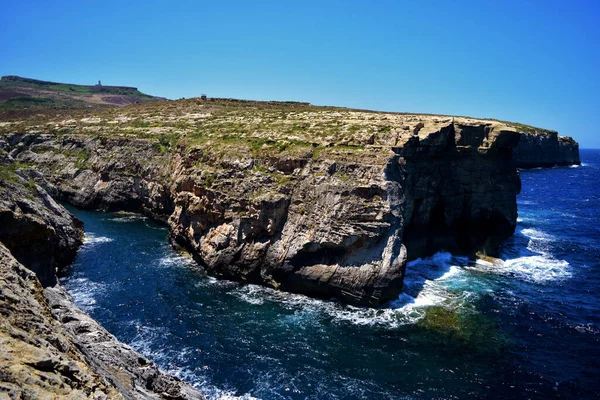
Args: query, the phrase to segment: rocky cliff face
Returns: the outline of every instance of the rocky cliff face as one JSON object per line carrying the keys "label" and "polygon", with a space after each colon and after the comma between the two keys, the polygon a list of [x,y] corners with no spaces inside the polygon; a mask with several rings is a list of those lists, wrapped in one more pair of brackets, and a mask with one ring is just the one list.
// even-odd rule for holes
{"label": "rocky cliff face", "polygon": [[565,136],[559,136],[557,132],[551,131],[523,133],[518,145],[514,151],[514,157],[516,166],[520,168],[530,168],[575,165],[580,165],[579,145],[573,138]]}
{"label": "rocky cliff face", "polygon": [[0,396],[15,399],[54,399],[59,398],[82,399],[202,399],[200,393],[173,377],[160,371],[155,364],[122,343],[74,305],[67,294],[56,283],[56,274],[71,262],[82,238],[82,224],[51,198],[42,186],[32,181],[44,182],[41,176],[16,163],[0,150],[0,312]]}
{"label": "rocky cliff face", "polygon": [[36,171],[26,168],[15,171],[21,166],[0,152],[0,165],[2,169],[0,176],[0,242],[10,249],[14,257],[38,276],[43,286],[55,285],[57,273],[61,273],[63,269],[71,263],[83,238],[83,224],[54,201],[44,188],[35,183],[34,179],[41,177]]}
{"label": "rocky cliff face", "polygon": [[399,151],[405,160],[407,175],[405,184],[406,202],[404,212],[406,227],[402,238],[411,258],[425,256],[441,250],[472,255],[478,251],[495,256],[499,244],[515,232],[517,214],[516,195],[521,191],[520,180],[515,170],[511,155],[520,135],[513,129],[504,126],[481,123],[460,124],[455,123],[443,126],[433,133],[423,132],[418,135],[424,139],[413,138]]}
{"label": "rocky cliff face", "polygon": [[516,195],[520,189],[520,182],[510,155],[519,138],[516,129],[494,122],[468,120],[412,118],[394,132],[386,130],[376,135],[356,135],[355,140],[367,145],[314,143],[288,151],[268,152],[268,141],[257,151],[252,147],[231,147],[228,142],[193,144],[184,141],[165,150],[152,140],[120,137],[93,137],[89,135],[8,135],[5,140],[12,156],[21,162],[36,166],[53,184],[50,189],[59,197],[81,207],[141,211],[169,224],[172,243],[187,249],[211,275],[327,298],[335,297],[353,304],[375,305],[396,298],[401,291],[406,260],[445,250],[469,254],[479,251],[493,254],[500,242],[513,233],[516,222]]}

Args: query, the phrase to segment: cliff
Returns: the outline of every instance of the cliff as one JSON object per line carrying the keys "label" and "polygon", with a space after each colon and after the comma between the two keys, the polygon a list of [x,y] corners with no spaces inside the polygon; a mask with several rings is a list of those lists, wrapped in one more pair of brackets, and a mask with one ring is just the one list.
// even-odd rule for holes
{"label": "cliff", "polygon": [[42,185],[35,184],[34,179],[43,184],[42,176],[18,164],[0,150],[0,377],[0,396],[16,399],[84,398],[105,399],[201,399],[200,393],[173,377],[160,371],[155,364],[122,343],[74,305],[67,294],[56,283],[56,273],[61,271],[71,262],[82,239],[82,224],[49,196]]}
{"label": "cliff", "polygon": [[431,116],[377,113],[310,106],[302,103],[272,103],[191,100],[171,103],[168,110],[156,104],[82,118],[45,120],[41,126],[35,121],[11,122],[5,126],[5,147],[15,159],[40,171],[52,183],[51,194],[78,206],[112,211],[126,210],[143,212],[168,224],[172,243],[188,250],[211,275],[326,298],[335,297],[346,302],[373,306],[398,297],[401,290],[406,260],[444,250],[467,254],[494,254],[500,242],[514,232],[517,216],[516,197],[521,185],[510,154],[520,138],[517,128],[497,121]]}
{"label": "cliff", "polygon": [[518,145],[513,152],[515,163],[518,168],[530,168],[559,166],[576,165],[580,165],[579,149],[579,145],[573,138],[566,136],[559,136],[557,132],[553,131],[536,131],[522,134]]}

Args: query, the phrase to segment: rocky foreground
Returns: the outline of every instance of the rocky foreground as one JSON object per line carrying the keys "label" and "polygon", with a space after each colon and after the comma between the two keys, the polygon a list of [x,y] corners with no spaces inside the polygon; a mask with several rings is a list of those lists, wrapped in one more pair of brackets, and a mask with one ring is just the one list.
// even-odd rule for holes
{"label": "rocky foreground", "polygon": [[523,126],[499,121],[454,117],[381,113],[311,106],[307,104],[194,99],[183,101],[139,105],[117,110],[96,111],[85,114],[44,114],[3,122],[1,147],[17,162],[31,167],[47,178],[51,195],[80,207],[111,211],[124,210],[142,212],[168,224],[172,243],[187,250],[212,275],[325,298],[335,297],[349,303],[374,306],[397,297],[401,290],[406,261],[442,250],[472,255],[479,253],[495,255],[499,244],[514,232],[517,217],[516,196],[521,186],[512,153],[525,133]]}
{"label": "rocky foreground", "polygon": [[72,260],[83,238],[82,224],[49,196],[43,187],[35,183],[32,176],[43,182],[34,171],[23,169],[4,157],[4,166],[0,178],[0,398],[20,399],[203,399],[199,392],[175,378],[159,370],[155,364],[119,341],[72,303],[71,299],[56,282],[56,274],[62,272]]}

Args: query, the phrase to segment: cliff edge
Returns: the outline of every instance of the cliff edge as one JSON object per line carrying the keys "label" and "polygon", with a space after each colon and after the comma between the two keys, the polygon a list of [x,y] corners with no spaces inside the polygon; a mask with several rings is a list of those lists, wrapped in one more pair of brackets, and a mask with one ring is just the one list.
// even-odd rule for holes
{"label": "cliff edge", "polygon": [[532,168],[575,165],[580,165],[579,145],[573,138],[566,136],[559,136],[557,132],[553,131],[536,131],[522,134],[518,145],[513,152],[516,167],[525,169]]}

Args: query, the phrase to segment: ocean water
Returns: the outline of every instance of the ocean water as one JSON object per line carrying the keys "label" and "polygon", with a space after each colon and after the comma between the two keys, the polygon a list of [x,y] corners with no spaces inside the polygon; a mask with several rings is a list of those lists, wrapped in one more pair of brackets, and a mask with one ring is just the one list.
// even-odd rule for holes
{"label": "ocean water", "polygon": [[174,252],[168,245],[166,228],[138,215],[89,212],[69,208],[85,222],[86,240],[70,272],[62,282],[78,304],[121,340],[156,361],[164,369],[202,389],[210,399],[315,399],[598,398],[600,387],[600,150],[581,150],[582,166],[521,171],[523,189],[519,199],[519,220],[516,235],[505,243],[503,250],[504,263],[474,262],[446,253],[408,263],[405,290],[397,300],[377,309],[359,308],[253,286],[208,278],[191,260]]}

